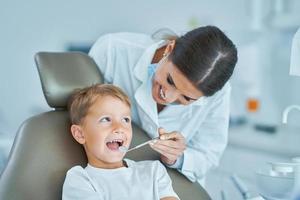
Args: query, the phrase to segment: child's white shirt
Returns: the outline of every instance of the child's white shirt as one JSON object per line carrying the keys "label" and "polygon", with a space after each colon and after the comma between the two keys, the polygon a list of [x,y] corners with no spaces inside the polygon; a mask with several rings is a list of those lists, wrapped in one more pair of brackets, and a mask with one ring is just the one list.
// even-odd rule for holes
{"label": "child's white shirt", "polygon": [[67,173],[63,187],[63,200],[75,200],[79,199],[92,200],[141,200],[139,199],[148,200],[158,200],[164,197],[171,196],[179,198],[172,188],[172,182],[164,166],[158,161],[142,161],[136,162],[125,158],[125,160],[128,166],[115,169],[108,169],[96,168],[88,164],[87,167],[83,168],[79,166],[72,167]]}

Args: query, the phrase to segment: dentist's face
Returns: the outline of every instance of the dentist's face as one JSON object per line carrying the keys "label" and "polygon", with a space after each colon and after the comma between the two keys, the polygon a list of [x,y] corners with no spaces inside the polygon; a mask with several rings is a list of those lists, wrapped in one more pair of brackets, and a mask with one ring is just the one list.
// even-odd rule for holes
{"label": "dentist's face", "polygon": [[187,105],[193,102],[202,96],[204,94],[195,87],[192,82],[185,77],[167,57],[162,59],[159,63],[155,74],[152,81],[152,95],[154,100],[159,104],[166,105],[170,103],[177,103]]}
{"label": "dentist's face", "polygon": [[87,115],[84,120],[80,128],[82,132],[83,137],[80,143],[84,145],[88,158],[90,164],[97,167],[105,168],[109,168],[120,167],[123,157],[126,154],[118,150],[119,146],[124,146],[128,148],[130,144],[132,137],[132,130],[130,112],[130,107],[125,103],[115,97],[107,96],[102,97],[98,97],[94,104],[90,108]]}

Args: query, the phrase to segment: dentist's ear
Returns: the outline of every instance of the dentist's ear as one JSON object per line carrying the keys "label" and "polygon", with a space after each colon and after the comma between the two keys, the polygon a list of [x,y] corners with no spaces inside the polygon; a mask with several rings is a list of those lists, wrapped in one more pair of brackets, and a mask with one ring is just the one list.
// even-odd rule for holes
{"label": "dentist's ear", "polygon": [[164,55],[167,56],[172,52],[175,46],[175,40],[170,40],[168,43],[164,52]]}
{"label": "dentist's ear", "polygon": [[85,143],[85,139],[84,134],[82,130],[81,126],[73,124],[71,127],[71,131],[72,135],[77,142],[81,144],[84,144]]}

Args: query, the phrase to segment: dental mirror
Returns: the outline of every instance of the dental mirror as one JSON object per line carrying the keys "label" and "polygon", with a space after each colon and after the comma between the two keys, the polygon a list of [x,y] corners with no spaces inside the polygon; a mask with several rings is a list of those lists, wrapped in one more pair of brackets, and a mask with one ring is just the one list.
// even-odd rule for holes
{"label": "dental mirror", "polygon": [[128,150],[128,148],[124,146],[121,146],[117,149],[120,151],[124,153],[126,153]]}

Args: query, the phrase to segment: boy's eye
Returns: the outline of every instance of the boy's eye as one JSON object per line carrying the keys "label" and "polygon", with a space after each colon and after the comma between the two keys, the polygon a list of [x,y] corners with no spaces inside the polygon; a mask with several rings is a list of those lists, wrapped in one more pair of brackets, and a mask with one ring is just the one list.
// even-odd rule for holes
{"label": "boy's eye", "polygon": [[124,117],[123,120],[125,123],[130,123],[131,121],[132,120],[128,117]]}
{"label": "boy's eye", "polygon": [[112,120],[108,117],[104,117],[99,120],[101,122],[110,122]]}
{"label": "boy's eye", "polygon": [[174,86],[175,85],[170,75],[167,76],[167,81],[170,85]]}

